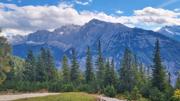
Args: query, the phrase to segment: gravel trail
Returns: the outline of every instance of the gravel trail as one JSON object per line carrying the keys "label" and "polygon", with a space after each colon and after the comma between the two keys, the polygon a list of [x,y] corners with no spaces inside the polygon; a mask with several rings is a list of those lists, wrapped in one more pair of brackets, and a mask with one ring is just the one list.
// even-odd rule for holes
{"label": "gravel trail", "polygon": [[14,94],[4,95],[0,95],[0,101],[13,101],[14,100],[26,98],[39,97],[51,95],[56,95],[60,93],[27,93],[25,94]]}

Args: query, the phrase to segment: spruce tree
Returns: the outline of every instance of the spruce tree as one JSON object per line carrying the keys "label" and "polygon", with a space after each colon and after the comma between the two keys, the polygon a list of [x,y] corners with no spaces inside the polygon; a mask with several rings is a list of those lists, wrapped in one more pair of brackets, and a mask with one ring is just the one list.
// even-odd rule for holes
{"label": "spruce tree", "polygon": [[133,60],[133,56],[131,52],[128,48],[126,48],[124,54],[121,64],[121,67],[119,72],[120,80],[120,86],[119,90],[122,92],[127,91],[131,92],[134,87],[136,83],[135,78],[136,80],[136,76],[135,76],[133,67],[134,65]]}
{"label": "spruce tree", "polygon": [[105,71],[104,80],[104,84],[105,86],[110,85],[114,84],[113,83],[112,77],[112,73],[110,65],[109,59],[108,59],[105,66]]}
{"label": "spruce tree", "polygon": [[86,66],[85,75],[86,83],[88,83],[92,82],[95,78],[93,69],[92,58],[90,50],[90,49],[89,45],[87,48],[86,57]]}
{"label": "spruce tree", "polygon": [[114,69],[114,61],[112,58],[111,64],[109,60],[107,60],[105,67],[105,71],[104,82],[105,86],[110,85],[114,86],[115,88],[117,81],[117,77],[116,73]]}
{"label": "spruce tree", "polygon": [[44,82],[42,81],[48,81],[47,67],[47,63],[46,62],[47,58],[46,51],[44,48],[41,48],[40,53],[37,60],[37,65],[36,63],[37,67],[37,71],[38,73],[37,77],[38,81]]}
{"label": "spruce tree", "polygon": [[24,75],[24,80],[31,81],[36,81],[36,73],[37,75],[36,70],[36,63],[34,55],[32,51],[33,50],[29,50],[25,61],[25,69],[23,73]]}
{"label": "spruce tree", "polygon": [[99,40],[98,45],[98,54],[96,63],[97,73],[96,72],[97,75],[98,87],[101,88],[103,87],[104,75],[105,73],[104,62],[102,54],[101,43]]}
{"label": "spruce tree", "polygon": [[112,59],[111,62],[110,67],[112,68],[110,68],[112,80],[112,85],[114,85],[114,87],[117,85],[118,77],[116,70],[115,71],[114,59]]}
{"label": "spruce tree", "polygon": [[47,68],[48,79],[49,81],[52,80],[56,80],[57,78],[57,70],[55,66],[54,59],[49,49],[46,50],[47,60],[45,61]]}
{"label": "spruce tree", "polygon": [[178,72],[178,76],[176,82],[175,88],[178,89],[180,89],[180,72]]}
{"label": "spruce tree", "polygon": [[157,40],[155,44],[154,55],[153,63],[152,76],[152,84],[153,86],[158,88],[160,91],[164,91],[166,88],[166,82],[167,84],[166,79],[166,77],[165,70],[162,64],[160,53],[160,47],[159,40]]}
{"label": "spruce tree", "polygon": [[70,81],[70,69],[68,65],[68,59],[66,55],[64,55],[62,61],[62,69],[63,81],[67,83],[68,82]]}
{"label": "spruce tree", "polygon": [[79,65],[77,60],[77,56],[74,48],[72,50],[72,58],[71,65],[71,69],[70,73],[71,81],[76,84],[80,83],[80,74]]}

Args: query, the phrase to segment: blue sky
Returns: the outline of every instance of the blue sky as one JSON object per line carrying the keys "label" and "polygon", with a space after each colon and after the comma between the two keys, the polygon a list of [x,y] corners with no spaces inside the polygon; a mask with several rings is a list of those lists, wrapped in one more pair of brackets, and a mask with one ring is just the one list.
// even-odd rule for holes
{"label": "blue sky", "polygon": [[77,5],[76,0],[0,0],[0,2],[7,3],[11,3],[16,4],[20,6],[31,5],[57,5],[62,2],[65,2],[73,4],[76,10],[80,11],[84,10],[93,11],[102,11],[108,14],[116,14],[116,11],[119,10],[123,11],[123,15],[131,15],[133,12],[133,10],[142,9],[146,7],[162,8],[172,10],[179,8],[180,8],[180,0],[92,0],[92,2],[91,2],[88,0],[78,0],[83,3],[84,2],[89,2],[89,4],[85,5],[78,4]]}
{"label": "blue sky", "polygon": [[0,0],[0,21],[3,23],[0,23],[0,28],[2,28],[6,34],[26,34],[38,30],[47,29],[52,30],[63,25],[72,24],[82,25],[94,18],[105,21],[110,22],[121,23],[126,25],[130,27],[139,27],[145,29],[152,30],[156,30],[164,26],[180,25],[180,0]]}

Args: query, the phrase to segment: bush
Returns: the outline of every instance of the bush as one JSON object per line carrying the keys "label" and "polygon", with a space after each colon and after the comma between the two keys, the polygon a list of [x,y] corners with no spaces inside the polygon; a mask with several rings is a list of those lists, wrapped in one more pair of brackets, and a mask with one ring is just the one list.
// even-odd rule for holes
{"label": "bush", "polygon": [[114,86],[110,85],[112,86],[108,85],[104,90],[104,94],[107,96],[111,97],[115,97],[116,93],[116,89],[115,91]]}
{"label": "bush", "polygon": [[4,83],[0,85],[0,91],[6,91],[12,89],[14,89],[16,86],[16,82],[12,81],[5,81]]}
{"label": "bush", "polygon": [[150,91],[149,99],[152,101],[166,101],[164,93],[160,92],[157,88],[152,88]]}
{"label": "bush", "polygon": [[17,82],[15,90],[20,91],[27,92],[31,92],[38,91],[43,89],[47,89],[48,87],[48,83],[46,82],[34,82],[24,81],[20,81],[22,82]]}
{"label": "bush", "polygon": [[134,87],[132,92],[131,93],[131,99],[135,100],[139,100],[141,97],[141,95],[137,87]]}
{"label": "bush", "polygon": [[48,91],[57,92],[58,92],[62,91],[62,83],[60,82],[52,82],[54,83],[49,83],[48,87]]}
{"label": "bush", "polygon": [[130,93],[127,91],[123,94],[126,96],[127,101],[131,101],[132,100],[131,97]]}
{"label": "bush", "polygon": [[176,89],[172,98],[171,97],[171,101],[180,101],[180,89]]}
{"label": "bush", "polygon": [[150,88],[152,88],[150,84],[148,83],[144,84],[140,89],[140,93],[143,95],[141,96],[148,98],[150,94]]}
{"label": "bush", "polygon": [[[0,85],[5,81],[6,77],[5,73],[3,73],[0,69]],[[1,66],[0,68],[1,70]]]}
{"label": "bush", "polygon": [[72,83],[67,83],[69,84],[64,84],[62,87],[62,91],[65,92],[70,92],[74,91],[74,87]]}
{"label": "bush", "polygon": [[83,84],[79,86],[79,91],[90,93],[97,93],[97,90],[98,92],[96,85],[95,87],[92,83],[90,84]]}

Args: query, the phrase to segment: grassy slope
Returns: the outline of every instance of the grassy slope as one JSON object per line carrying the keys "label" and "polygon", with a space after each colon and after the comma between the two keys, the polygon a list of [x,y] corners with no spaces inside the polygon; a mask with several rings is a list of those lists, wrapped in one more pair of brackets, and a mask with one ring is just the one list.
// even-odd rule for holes
{"label": "grassy slope", "polygon": [[31,98],[27,99],[15,100],[18,101],[95,101],[98,99],[94,96],[89,94],[83,93],[78,93],[73,92],[69,93],[64,93],[57,95],[43,97]]}

